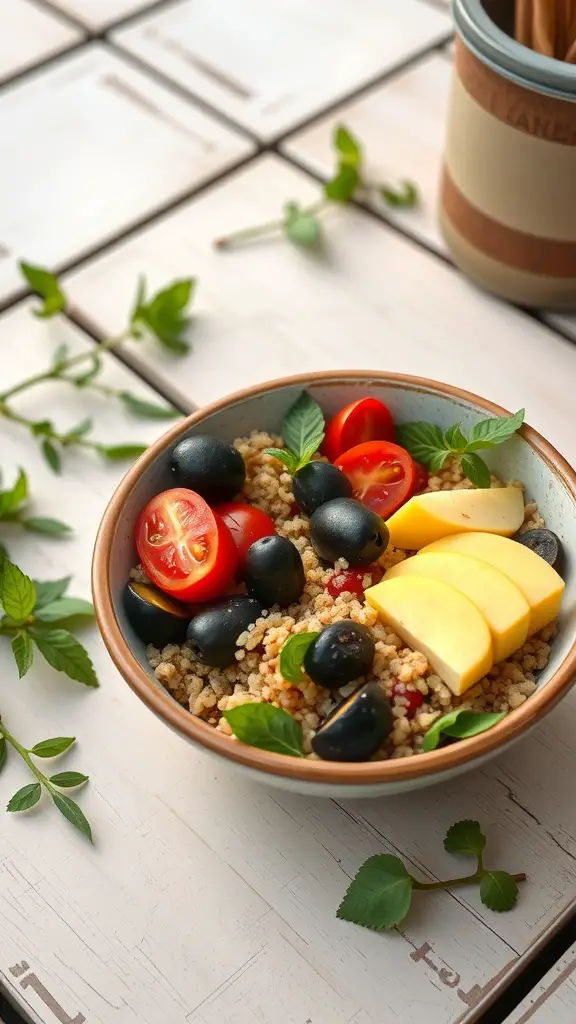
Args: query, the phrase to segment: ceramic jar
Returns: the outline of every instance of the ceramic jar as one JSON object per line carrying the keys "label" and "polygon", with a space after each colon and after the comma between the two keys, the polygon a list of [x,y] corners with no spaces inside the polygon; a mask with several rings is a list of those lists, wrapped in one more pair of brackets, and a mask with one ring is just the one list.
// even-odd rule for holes
{"label": "ceramic jar", "polygon": [[442,231],[455,263],[481,286],[521,305],[576,310],[576,66],[543,57],[512,39],[514,0],[453,0],[457,33],[454,76],[443,170],[440,216]]}

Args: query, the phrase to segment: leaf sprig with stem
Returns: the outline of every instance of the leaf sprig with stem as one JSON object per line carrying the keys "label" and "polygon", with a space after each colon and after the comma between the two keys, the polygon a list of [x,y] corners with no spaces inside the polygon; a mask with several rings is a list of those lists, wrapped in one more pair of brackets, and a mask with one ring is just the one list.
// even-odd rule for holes
{"label": "leaf sprig with stem", "polygon": [[310,248],[318,244],[322,237],[321,215],[335,204],[347,203],[356,198],[368,199],[376,196],[390,208],[410,208],[416,206],[419,200],[417,188],[412,182],[404,181],[398,189],[386,184],[370,182],[366,177],[363,150],[360,142],[344,124],[337,124],[333,133],[332,142],[336,163],[333,178],[323,186],[321,198],[306,206],[294,201],[288,201],[284,204],[282,217],[251,227],[245,228],[215,240],[214,246],[219,249],[228,249],[273,234],[283,233],[288,240],[297,246]]}
{"label": "leaf sprig with stem", "polygon": [[[55,518],[28,514],[29,489],[27,473],[20,467],[15,483],[8,489],[0,491],[0,524],[13,524],[23,527],[25,531],[55,536],[62,536],[71,533],[71,527],[65,523]],[[7,553],[0,540],[0,551]]]}
{"label": "leaf sprig with stem", "polygon": [[[195,279],[178,280],[148,298],[145,280],[141,278],[127,327],[117,335],[102,341],[97,350],[71,354],[67,345],[61,345],[54,351],[50,366],[0,392],[0,416],[28,430],[33,438],[37,439],[46,462],[54,472],[60,472],[63,452],[71,448],[78,448],[96,453],[110,462],[135,458],[145,450],[146,444],[123,444],[107,445],[92,438],[93,421],[86,418],[70,429],[62,431],[49,419],[27,417],[17,410],[13,400],[41,384],[57,381],[78,390],[90,390],[110,399],[117,399],[128,412],[139,418],[174,418],[180,415],[176,409],[146,401],[126,390],[109,386],[99,378],[104,367],[103,355],[118,348],[128,339],[138,340],[148,334],[167,350],[177,354],[184,354],[190,349],[184,335],[189,322],[189,306],[194,293]],[[27,283],[42,298],[42,305],[34,313],[45,320],[60,313],[66,308],[67,300],[58,278],[47,270],[22,262],[20,266]]]}

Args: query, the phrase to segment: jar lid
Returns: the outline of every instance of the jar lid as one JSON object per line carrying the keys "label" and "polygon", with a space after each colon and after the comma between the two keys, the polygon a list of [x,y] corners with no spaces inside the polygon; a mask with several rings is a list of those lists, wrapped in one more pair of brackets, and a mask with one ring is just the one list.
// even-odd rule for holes
{"label": "jar lid", "polygon": [[466,44],[478,58],[505,77],[523,86],[554,97],[576,101],[576,65],[542,55],[520,44],[497,26],[488,15],[481,0],[453,0],[453,12],[457,30]]}

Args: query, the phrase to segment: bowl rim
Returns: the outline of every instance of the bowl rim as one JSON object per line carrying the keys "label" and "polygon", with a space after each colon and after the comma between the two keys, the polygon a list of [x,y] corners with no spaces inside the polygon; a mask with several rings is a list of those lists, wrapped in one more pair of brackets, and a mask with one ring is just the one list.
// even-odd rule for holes
{"label": "bowl rim", "polygon": [[[152,680],[140,665],[124,637],[115,614],[110,587],[109,567],[116,529],[126,500],[138,479],[166,449],[172,446],[183,433],[200,424],[208,417],[229,407],[268,392],[292,386],[339,385],[358,382],[387,384],[392,387],[435,393],[463,404],[472,404],[491,415],[511,415],[506,409],[463,389],[424,377],[381,371],[334,370],[284,377],[251,386],[212,402],[174,425],[142,454],[120,482],[104,513],[95,543],[92,567],[92,589],[97,622],[106,647],[120,674],[145,705],[173,729],[214,754],[265,775],[281,776],[294,781],[353,786],[406,782],[437,776],[483,758],[521,736],[550,711],[570,687],[576,674],[576,639],[559,667],[544,686],[498,724],[480,735],[434,751],[404,758],[358,763],[321,761],[278,754],[236,742],[192,714]],[[524,425],[519,432],[569,493],[576,505],[576,472],[551,444],[530,426]]]}

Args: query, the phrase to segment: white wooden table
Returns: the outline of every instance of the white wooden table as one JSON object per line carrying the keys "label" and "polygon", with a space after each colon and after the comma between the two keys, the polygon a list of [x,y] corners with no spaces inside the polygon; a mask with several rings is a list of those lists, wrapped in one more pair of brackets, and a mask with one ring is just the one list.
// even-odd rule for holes
{"label": "white wooden table", "polygon": [[[530,421],[575,461],[573,424],[576,318],[526,315],[476,291],[450,265],[435,225],[435,195],[450,74],[450,23],[443,0],[275,0],[3,0],[0,15],[0,308],[0,379],[5,387],[46,363],[56,342],[95,350],[95,340],[123,327],[140,272],[155,287],[189,274],[199,278],[190,357],[173,361],[146,343],[129,351],[126,365],[110,356],[107,377],[111,385],[170,397],[185,411],[243,385],[295,370],[362,367],[409,371],[466,387],[513,409],[526,405]],[[103,684],[91,692],[40,666],[19,684],[6,648],[0,649],[0,706],[5,721],[29,743],[53,734],[79,736],[68,763],[89,773],[92,781],[80,798],[95,830],[93,849],[48,807],[0,818],[0,984],[28,1021],[103,1024],[377,1024],[398,1019],[405,1024],[471,1024],[569,910],[574,896],[576,849],[576,695],[569,696],[536,733],[505,757],[458,782],[400,799],[343,803],[298,798],[233,778],[226,769],[174,737],[135,699],[114,669],[94,630],[84,636]],[[439,878],[449,865],[441,840],[449,823],[477,816],[488,832],[490,857],[500,866],[529,876],[514,913],[492,915],[468,889],[420,900],[399,932],[377,935],[337,921],[333,915],[350,877],[370,853],[398,852],[414,870]],[[327,219],[328,251],[320,261],[278,239],[220,254],[209,243],[223,233],[276,215],[287,198],[308,201],[330,172],[330,132],[339,119],[362,137],[373,172],[420,183],[422,208],[398,214],[355,206],[337,211]],[[0,464],[7,480],[21,464],[28,469],[38,510],[70,521],[76,533],[62,543],[27,535],[9,537],[10,554],[33,576],[47,578],[73,573],[75,593],[88,597],[91,549],[99,518],[123,471],[73,456],[56,482],[25,435],[1,422]],[[65,427],[93,412],[101,439],[151,441],[163,427],[134,420],[96,398],[48,385],[19,400],[23,414],[53,414]],[[76,322],[34,320],[15,265],[19,257],[64,271]],[[550,976],[517,1011],[510,1024],[575,1020],[574,949]],[[14,757],[0,776],[0,805],[28,778]]]}

